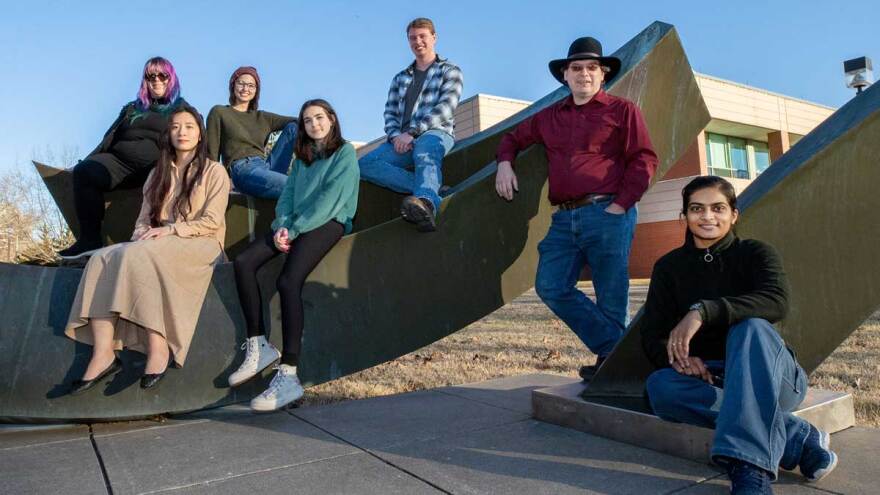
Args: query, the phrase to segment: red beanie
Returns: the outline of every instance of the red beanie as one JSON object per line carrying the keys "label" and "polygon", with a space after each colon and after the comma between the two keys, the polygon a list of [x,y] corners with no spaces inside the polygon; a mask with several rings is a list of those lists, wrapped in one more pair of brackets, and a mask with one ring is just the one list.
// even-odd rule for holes
{"label": "red beanie", "polygon": [[242,66],[235,70],[229,80],[229,97],[230,105],[234,104],[236,100],[234,92],[234,85],[238,78],[243,75],[250,75],[255,79],[256,87],[255,94],[249,105],[249,110],[257,110],[260,93],[260,78],[258,74],[257,69],[251,66]]}

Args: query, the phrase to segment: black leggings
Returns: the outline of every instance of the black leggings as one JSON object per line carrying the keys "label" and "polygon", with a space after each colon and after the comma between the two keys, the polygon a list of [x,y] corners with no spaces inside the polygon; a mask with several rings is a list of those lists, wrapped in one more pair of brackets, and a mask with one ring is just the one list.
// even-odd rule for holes
{"label": "black leggings", "polygon": [[100,242],[101,226],[104,218],[105,208],[105,193],[115,189],[125,189],[141,187],[146,179],[151,167],[143,167],[132,172],[128,171],[127,166],[112,155],[104,153],[94,157],[88,157],[76,165],[73,170],[73,186],[75,211],[80,227],[78,239],[84,239],[89,242]]}
{"label": "black leggings", "polygon": [[[301,292],[306,278],[320,261],[339,240],[344,232],[344,227],[336,221],[330,221],[319,228],[299,235],[292,242],[281,272],[276,283],[281,300],[282,332],[283,341],[282,356],[282,363],[295,366],[300,352],[304,320]],[[244,314],[248,337],[265,335],[265,328],[262,319],[261,302],[257,277],[257,270],[281,252],[274,245],[273,236],[271,232],[251,243],[234,261],[235,278],[241,306]]]}

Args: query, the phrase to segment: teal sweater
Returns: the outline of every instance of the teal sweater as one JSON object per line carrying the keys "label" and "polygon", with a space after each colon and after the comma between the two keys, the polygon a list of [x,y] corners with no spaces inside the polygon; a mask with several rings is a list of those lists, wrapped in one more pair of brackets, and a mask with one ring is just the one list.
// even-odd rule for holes
{"label": "teal sweater", "polygon": [[356,212],[360,177],[358,164],[354,147],[349,143],[345,143],[328,158],[317,160],[308,166],[298,158],[295,162],[276,206],[276,217],[272,224],[273,231],[283,228],[288,228],[290,240],[303,233],[316,229],[331,220],[335,220],[345,226],[345,233],[350,233],[352,228],[352,220]]}

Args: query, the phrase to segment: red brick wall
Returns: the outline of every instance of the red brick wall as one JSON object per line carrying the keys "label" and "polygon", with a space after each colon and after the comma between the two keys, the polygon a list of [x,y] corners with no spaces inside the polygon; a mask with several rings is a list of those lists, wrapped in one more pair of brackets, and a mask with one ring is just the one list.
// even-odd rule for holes
{"label": "red brick wall", "polygon": [[685,225],[683,221],[675,220],[651,223],[637,224],[630,257],[629,268],[631,278],[650,278],[654,263],[662,256],[672,250],[682,245],[684,239]]}

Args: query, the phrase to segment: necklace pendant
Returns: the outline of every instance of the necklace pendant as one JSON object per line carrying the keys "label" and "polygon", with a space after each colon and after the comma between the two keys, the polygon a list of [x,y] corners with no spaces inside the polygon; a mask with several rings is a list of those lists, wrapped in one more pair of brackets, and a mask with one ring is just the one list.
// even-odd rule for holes
{"label": "necklace pendant", "polygon": [[705,262],[710,263],[714,260],[714,256],[711,253],[707,252],[704,256],[703,258]]}

